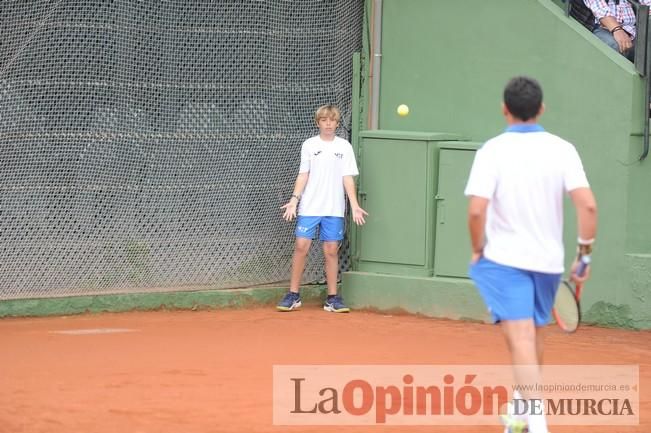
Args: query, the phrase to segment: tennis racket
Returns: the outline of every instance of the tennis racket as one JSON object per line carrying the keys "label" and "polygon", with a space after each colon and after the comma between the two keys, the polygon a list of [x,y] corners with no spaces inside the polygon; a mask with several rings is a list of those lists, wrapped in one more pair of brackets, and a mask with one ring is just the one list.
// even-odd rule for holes
{"label": "tennis racket", "polygon": [[[579,326],[581,318],[580,301],[582,288],[582,284],[576,284],[575,288],[568,280],[563,280],[559,285],[555,299],[553,310],[553,315],[560,328],[566,332],[571,333],[575,332]],[[576,273],[581,278],[584,274],[591,261],[591,256],[585,255],[580,258]]]}

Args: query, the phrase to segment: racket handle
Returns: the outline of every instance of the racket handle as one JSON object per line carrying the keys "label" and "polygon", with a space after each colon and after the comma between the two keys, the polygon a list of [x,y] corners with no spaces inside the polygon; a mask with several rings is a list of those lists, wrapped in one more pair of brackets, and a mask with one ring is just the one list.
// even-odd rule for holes
{"label": "racket handle", "polygon": [[579,258],[579,264],[576,271],[576,275],[580,277],[583,277],[588,266],[590,265],[591,261],[591,256],[589,255],[584,255]]}

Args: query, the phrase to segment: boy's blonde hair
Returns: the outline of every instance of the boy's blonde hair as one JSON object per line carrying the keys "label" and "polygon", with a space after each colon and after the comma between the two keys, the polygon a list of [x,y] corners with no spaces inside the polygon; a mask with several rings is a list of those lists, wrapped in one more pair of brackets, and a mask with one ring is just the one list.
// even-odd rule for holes
{"label": "boy's blonde hair", "polygon": [[323,118],[329,118],[333,119],[338,123],[340,120],[341,115],[338,107],[332,104],[328,104],[320,107],[316,110],[315,117],[315,121],[318,125],[319,120]]}

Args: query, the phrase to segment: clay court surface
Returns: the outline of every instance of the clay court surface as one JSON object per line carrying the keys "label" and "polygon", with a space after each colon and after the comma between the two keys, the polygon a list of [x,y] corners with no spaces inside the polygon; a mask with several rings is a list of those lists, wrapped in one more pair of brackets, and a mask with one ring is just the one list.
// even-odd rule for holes
{"label": "clay court surface", "polygon": [[[305,306],[301,312],[277,313],[271,308],[201,311],[166,311],[39,318],[0,319],[0,432],[173,433],[208,432],[403,432],[502,433],[499,426],[326,426],[273,426],[272,421],[272,365],[278,364],[508,364],[507,353],[498,327],[476,323],[445,321],[406,315],[390,315],[359,311],[344,315],[323,312],[318,306]],[[553,426],[552,433],[651,433],[651,333],[585,327],[573,336],[565,336],[552,327],[548,337],[546,362],[552,364],[640,364],[641,425],[632,427],[583,427]]]}

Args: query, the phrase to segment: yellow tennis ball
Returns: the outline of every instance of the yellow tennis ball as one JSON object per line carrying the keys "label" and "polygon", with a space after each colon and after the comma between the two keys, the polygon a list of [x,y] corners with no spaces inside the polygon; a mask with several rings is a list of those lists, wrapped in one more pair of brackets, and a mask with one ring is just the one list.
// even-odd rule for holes
{"label": "yellow tennis ball", "polygon": [[406,104],[402,104],[398,106],[397,111],[398,115],[402,116],[403,117],[408,115],[409,113],[409,108]]}

